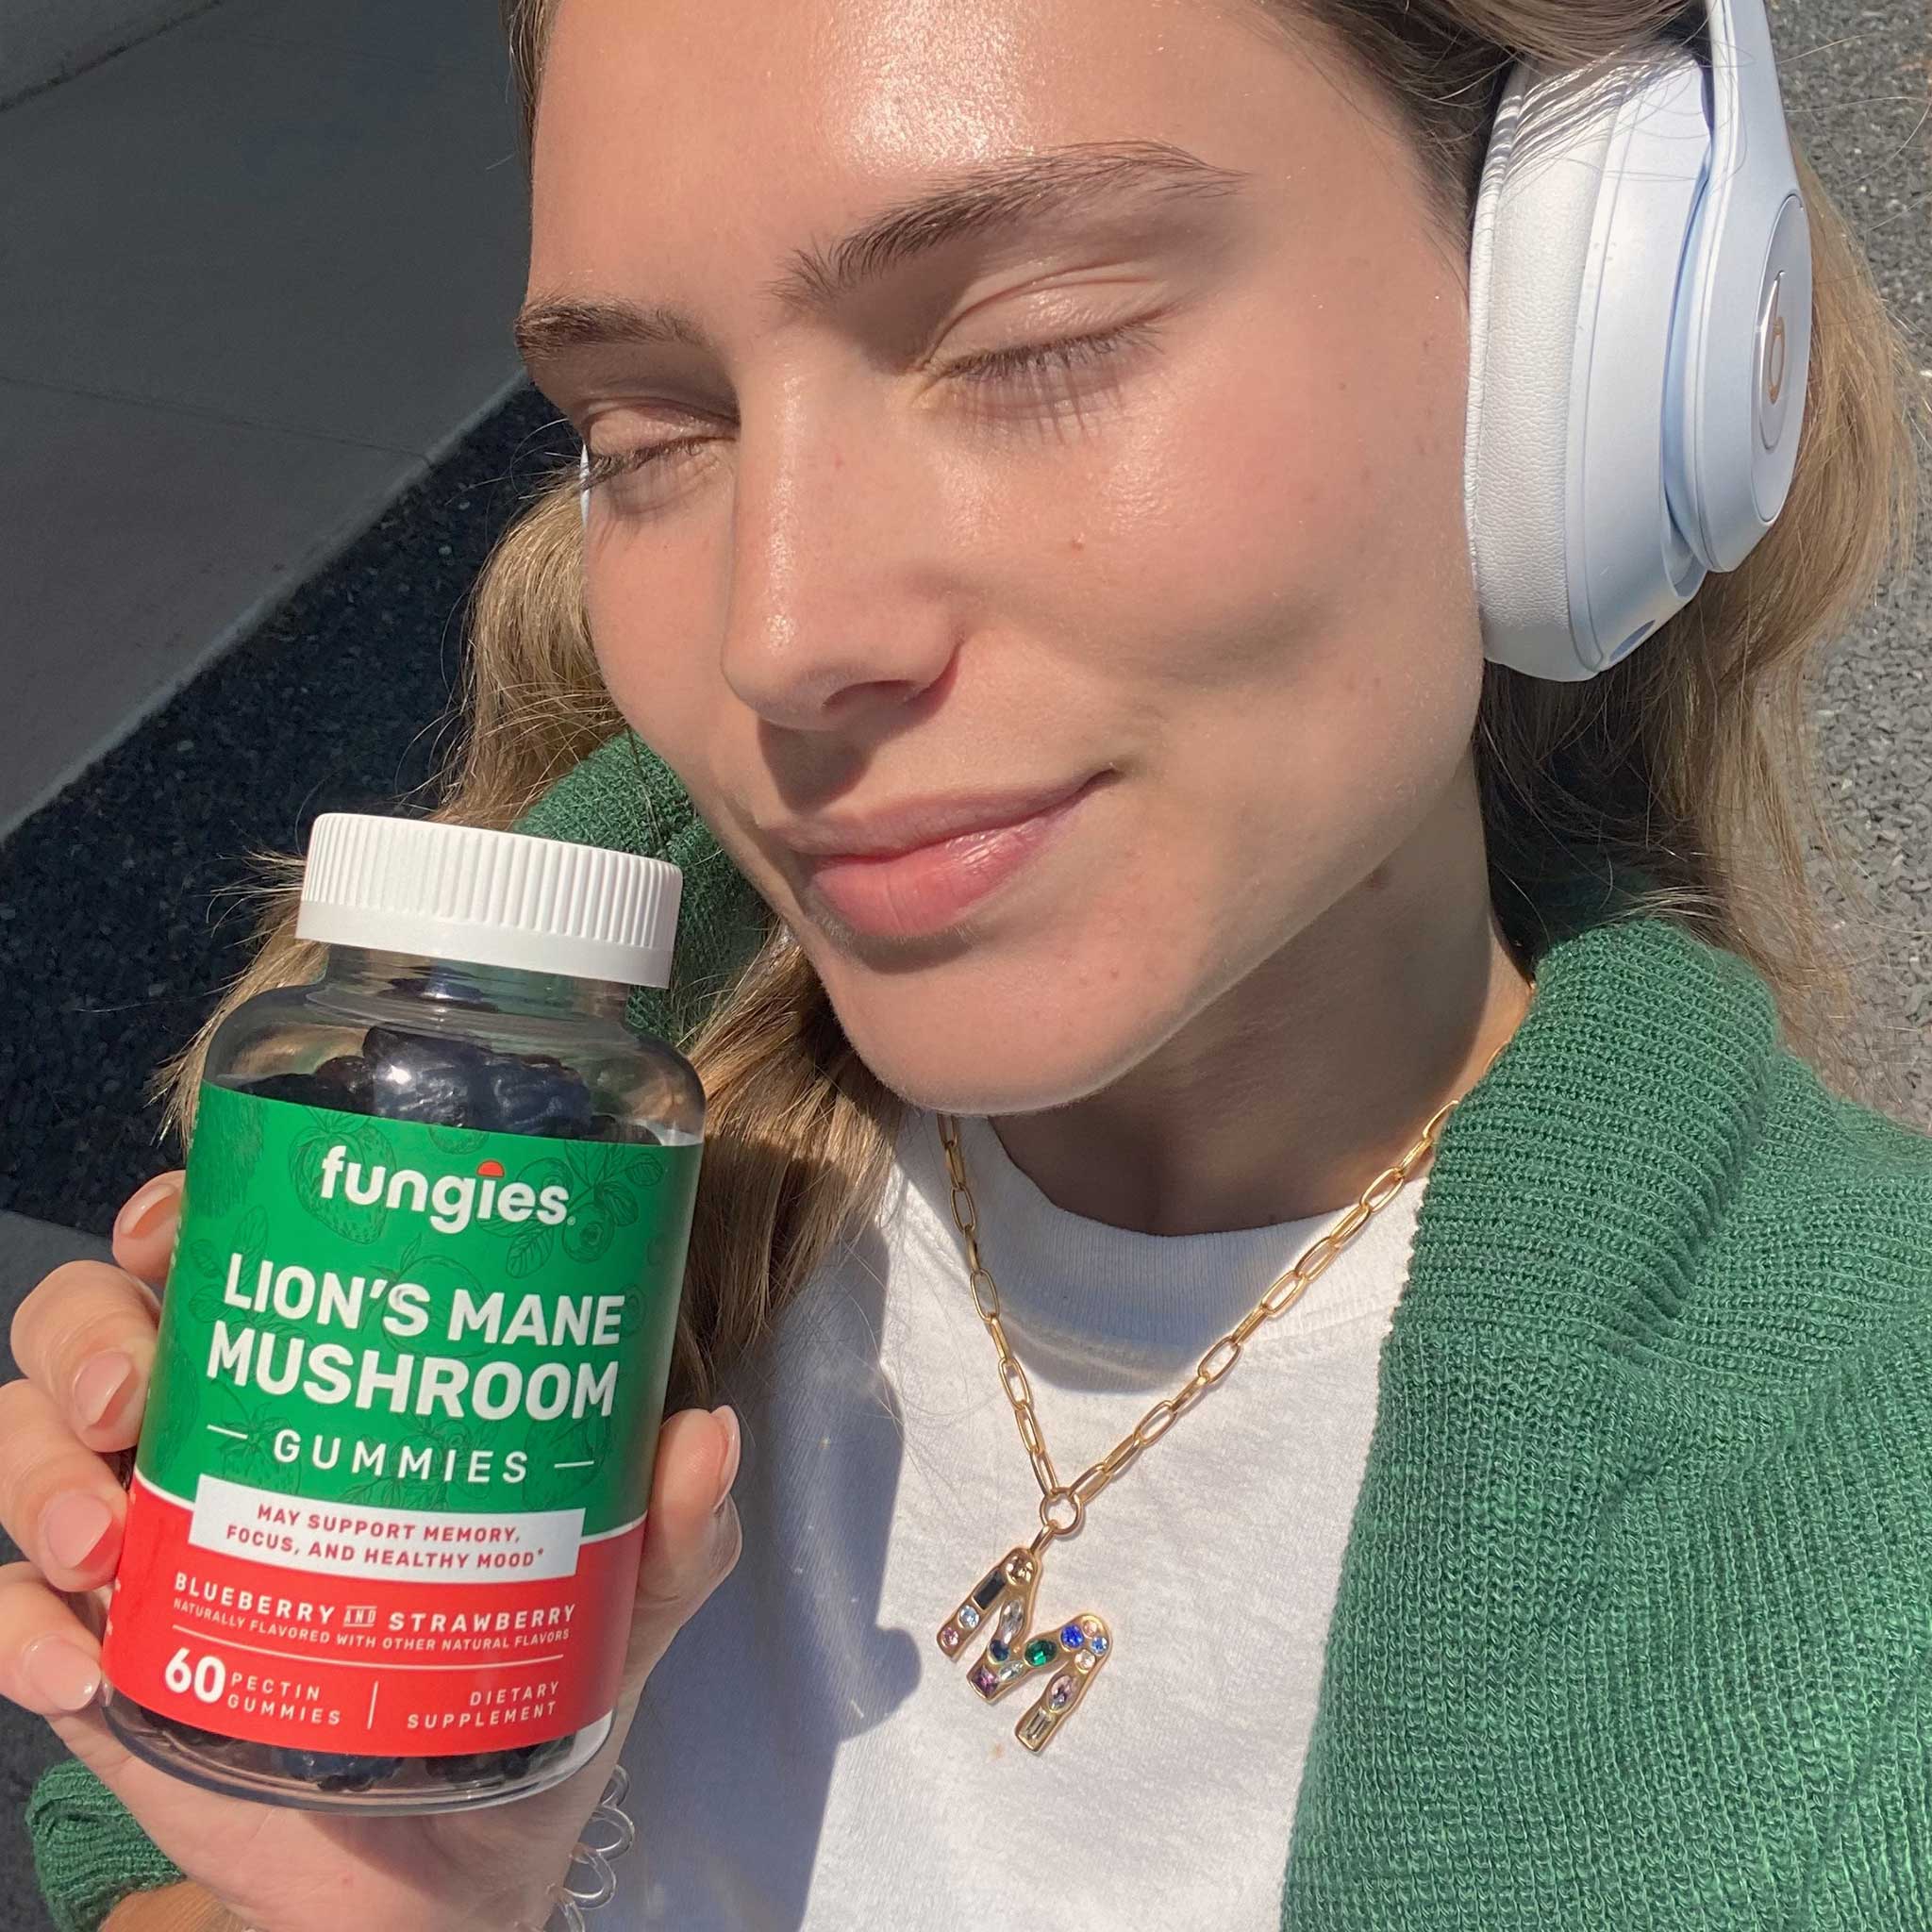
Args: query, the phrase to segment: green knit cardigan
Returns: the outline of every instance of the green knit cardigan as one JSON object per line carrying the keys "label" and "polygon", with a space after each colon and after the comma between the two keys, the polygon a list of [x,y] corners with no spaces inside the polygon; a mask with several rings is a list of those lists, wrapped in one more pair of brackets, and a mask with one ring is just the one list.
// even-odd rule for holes
{"label": "green knit cardigan", "polygon": [[[1445,1124],[1418,1221],[1407,1283],[1382,1350],[1377,1417],[1341,1576],[1296,1815],[1283,1821],[1282,1924],[1295,1932],[1902,1932],[1932,1923],[1932,1139],[1830,1094],[1780,1040],[1771,991],[1748,964],[1661,918],[1607,913],[1557,924],[1537,957],[1539,998],[1499,1058]],[[623,733],[569,772],[517,828],[669,856],[686,871],[675,985],[635,997],[632,1023],[679,1040],[757,945],[766,916],[667,772]],[[42,1886],[59,1932],[91,1932],[124,1893],[180,1876],[97,1778],[71,1758],[42,1776],[26,1807]]]}

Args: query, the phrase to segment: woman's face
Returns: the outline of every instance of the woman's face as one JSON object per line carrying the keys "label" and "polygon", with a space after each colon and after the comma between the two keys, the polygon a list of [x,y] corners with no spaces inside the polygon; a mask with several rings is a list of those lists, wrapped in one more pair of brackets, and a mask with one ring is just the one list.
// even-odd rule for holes
{"label": "woman's face", "polygon": [[[1432,225],[1422,178],[1386,109],[1306,27],[1278,32],[1250,0],[848,0],[834,8],[751,0],[561,0],[542,83],[536,140],[530,306],[572,308],[522,332],[532,372],[600,458],[668,453],[595,487],[585,544],[589,617],[608,690],[810,957],[859,1056],[908,1100],[966,1113],[1023,1112],[1097,1091],[1219,1005],[1222,1033],[1255,969],[1296,947],[1376,876],[1428,893],[1443,799],[1464,767],[1482,674],[1460,482],[1467,356],[1465,263]],[[818,886],[782,836],[960,793],[1058,790],[1094,780],[1022,865],[969,907],[874,860],[867,913]],[[858,251],[839,238],[968,174],[1057,158],[1078,170],[1020,194],[1017,216],[901,222]],[[678,310],[679,323],[603,340],[592,307]],[[1119,330],[1066,365],[962,364]]]}

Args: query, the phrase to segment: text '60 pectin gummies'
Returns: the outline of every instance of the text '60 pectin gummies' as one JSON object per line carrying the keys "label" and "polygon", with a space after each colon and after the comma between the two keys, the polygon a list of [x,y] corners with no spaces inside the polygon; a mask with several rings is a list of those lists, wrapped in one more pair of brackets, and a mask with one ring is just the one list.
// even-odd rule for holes
{"label": "text '60 pectin gummies'", "polygon": [[608,1738],[620,1684],[702,1151],[704,1092],[686,1058],[625,1024],[629,987],[668,985],[682,875],[665,861],[585,845],[419,820],[329,812],[312,828],[296,933],[328,944],[321,978],[247,1000],[216,1031],[198,1091],[180,1219],[103,1645],[108,1725],[144,1760],[213,1790],[301,1807],[422,1812],[502,1802],[562,1781]]}

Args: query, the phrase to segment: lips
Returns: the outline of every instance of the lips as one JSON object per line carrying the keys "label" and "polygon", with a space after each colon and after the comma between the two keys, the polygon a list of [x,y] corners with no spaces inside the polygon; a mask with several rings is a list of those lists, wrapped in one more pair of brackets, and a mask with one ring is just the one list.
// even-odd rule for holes
{"label": "lips", "polygon": [[1013,824],[1069,799],[1087,780],[1000,793],[953,794],[904,802],[852,822],[810,821],[795,826],[772,828],[776,840],[810,859],[897,857],[968,833]]}
{"label": "lips", "polygon": [[1010,879],[1065,833],[1107,774],[1100,774],[1062,799],[1013,823],[962,833],[894,854],[879,856],[824,856],[804,859],[808,888],[850,928],[873,938],[915,939],[944,929]]}

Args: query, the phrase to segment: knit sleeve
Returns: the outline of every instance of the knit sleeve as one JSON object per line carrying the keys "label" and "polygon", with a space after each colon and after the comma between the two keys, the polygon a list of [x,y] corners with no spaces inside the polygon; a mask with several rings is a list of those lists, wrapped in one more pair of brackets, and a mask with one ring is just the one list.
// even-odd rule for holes
{"label": "knit sleeve", "polygon": [[58,1760],[35,1782],[25,1813],[40,1887],[56,1932],[95,1932],[107,1916],[125,1895],[180,1882],[186,1875],[155,1844],[119,1799],[77,1758]]}
{"label": "knit sleeve", "polygon": [[1834,1820],[1827,1826],[1807,1880],[1806,1906],[1792,1917],[1791,1925],[1814,1932],[1921,1932],[1932,1911],[1932,1649],[1926,1650],[1879,1719]]}
{"label": "knit sleeve", "polygon": [[771,924],[770,909],[714,839],[676,775],[626,727],[575,765],[509,827],[513,831],[662,858],[680,868],[682,887],[672,981],[668,989],[636,988],[627,1006],[626,1022],[634,1029],[683,1046],[762,944]]}

